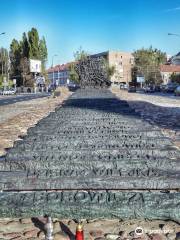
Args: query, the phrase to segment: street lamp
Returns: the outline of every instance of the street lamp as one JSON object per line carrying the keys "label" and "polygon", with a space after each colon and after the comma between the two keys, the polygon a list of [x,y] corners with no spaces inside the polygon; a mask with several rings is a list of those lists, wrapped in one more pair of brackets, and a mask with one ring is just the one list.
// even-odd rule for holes
{"label": "street lamp", "polygon": [[180,34],[172,33],[168,33],[169,36],[175,36],[180,37]]}
{"label": "street lamp", "polygon": [[[53,69],[53,65],[54,57],[59,56],[56,54],[55,53],[52,57],[52,67]],[[53,71],[53,84],[55,84],[54,79],[54,68]]]}
{"label": "street lamp", "polygon": [[57,57],[59,55],[55,54],[52,56],[52,66],[53,68],[54,57]]}
{"label": "street lamp", "polygon": [[[3,75],[3,61],[2,63],[2,77]],[[2,32],[1,34],[0,32],[0,35],[4,35],[5,33],[6,32]]]}

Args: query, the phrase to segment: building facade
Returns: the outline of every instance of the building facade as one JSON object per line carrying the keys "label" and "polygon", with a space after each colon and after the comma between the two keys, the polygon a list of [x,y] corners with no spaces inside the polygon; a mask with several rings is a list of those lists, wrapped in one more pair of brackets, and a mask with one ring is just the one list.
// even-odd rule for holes
{"label": "building facade", "polygon": [[104,57],[108,62],[109,66],[114,66],[115,68],[115,72],[113,76],[112,75],[110,81],[114,84],[126,83],[127,84],[132,81],[132,69],[134,65],[134,58],[132,54],[130,53],[118,51],[108,51],[100,53],[96,54],[90,56],[95,57]]}
{"label": "building facade", "polygon": [[[100,53],[91,55],[91,57],[102,57],[106,59],[109,65],[110,66],[114,66],[115,68],[115,73],[111,77],[110,81],[114,84],[118,84],[122,83],[127,84],[132,81],[132,69],[134,65],[134,58],[132,54],[131,53],[116,51],[108,51]],[[55,85],[66,85],[69,79],[69,67],[70,63],[66,63],[68,64],[57,65],[54,67],[48,69],[48,78],[54,86]]]}
{"label": "building facade", "polygon": [[160,67],[161,77],[162,75],[163,84],[167,84],[171,82],[171,75],[174,74],[180,74],[180,65],[161,65]]}
{"label": "building facade", "polygon": [[68,64],[57,65],[54,67],[49,68],[48,71],[48,79],[50,80],[51,84],[58,86],[59,85],[67,85],[69,77],[69,64],[67,63]]}

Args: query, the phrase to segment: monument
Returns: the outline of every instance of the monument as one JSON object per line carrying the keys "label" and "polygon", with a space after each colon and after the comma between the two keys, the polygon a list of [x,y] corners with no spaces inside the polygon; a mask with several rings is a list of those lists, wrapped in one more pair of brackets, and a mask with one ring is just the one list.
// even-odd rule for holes
{"label": "monument", "polygon": [[[14,147],[8,150],[7,154],[0,159],[0,217],[28,217],[49,214],[53,217],[72,218],[113,218],[130,219],[135,218],[173,220],[178,222],[180,218],[180,172],[179,151],[173,145],[170,139],[163,136],[159,128],[145,121],[124,101],[119,100],[107,89],[96,89],[91,87],[77,90],[64,104],[39,122],[35,127],[29,129],[26,136],[14,143]],[[85,79],[84,85],[103,86],[102,79],[97,72],[86,76],[86,66],[93,64],[89,62],[78,66],[81,78]],[[95,77],[95,83],[91,80]],[[107,84],[107,78],[103,78]]]}
{"label": "monument", "polygon": [[108,87],[111,85],[111,81],[108,78],[107,64],[106,63],[104,58],[102,57],[94,57],[88,56],[83,59],[79,61],[76,65],[75,69],[79,76],[80,82],[81,87],[90,87],[88,86],[95,87]]}

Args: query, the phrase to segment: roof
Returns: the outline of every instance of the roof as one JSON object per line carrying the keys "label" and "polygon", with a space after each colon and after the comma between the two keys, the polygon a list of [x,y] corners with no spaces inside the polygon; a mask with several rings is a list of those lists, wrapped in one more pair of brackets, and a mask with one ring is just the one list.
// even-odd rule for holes
{"label": "roof", "polygon": [[65,64],[57,65],[48,69],[48,71],[47,69],[48,73],[54,72],[58,72],[59,70],[59,72],[63,71],[67,71],[69,66],[71,63],[67,63]]}
{"label": "roof", "polygon": [[179,52],[174,56],[176,56],[180,57],[180,52]]}
{"label": "roof", "polygon": [[163,72],[173,72],[171,73],[176,72],[180,72],[180,65],[161,65],[160,67],[160,71]]}
{"label": "roof", "polygon": [[90,57],[107,57],[109,52],[110,51],[107,51],[103,52],[95,54],[90,55]]}

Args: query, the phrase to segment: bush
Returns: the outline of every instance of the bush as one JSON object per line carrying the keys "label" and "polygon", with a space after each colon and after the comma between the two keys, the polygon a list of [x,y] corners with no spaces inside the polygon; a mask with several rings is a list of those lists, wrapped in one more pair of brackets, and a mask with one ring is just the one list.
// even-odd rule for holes
{"label": "bush", "polygon": [[171,80],[172,82],[180,84],[180,74],[176,74],[174,72],[171,76]]}

